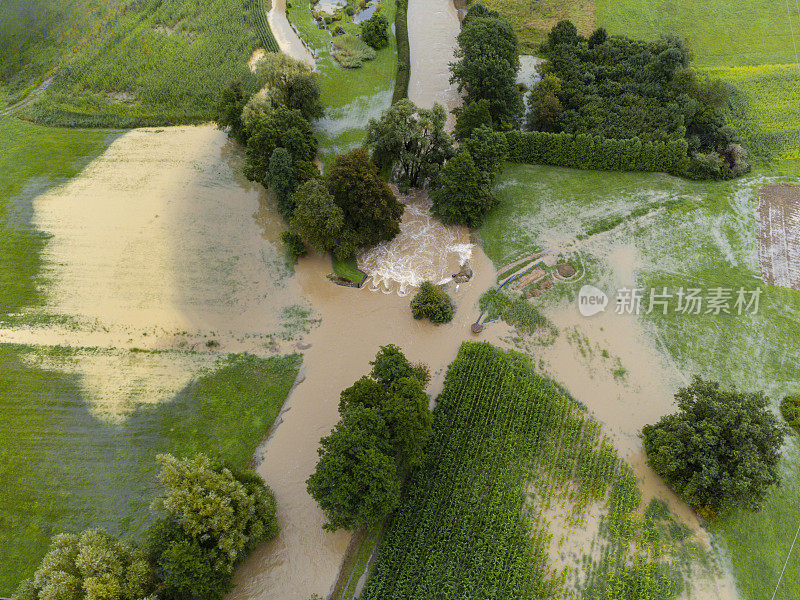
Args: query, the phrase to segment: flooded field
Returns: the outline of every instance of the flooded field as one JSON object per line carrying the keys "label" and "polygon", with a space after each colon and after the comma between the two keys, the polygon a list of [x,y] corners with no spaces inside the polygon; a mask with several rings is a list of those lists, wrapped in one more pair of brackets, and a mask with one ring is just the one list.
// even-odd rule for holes
{"label": "flooded field", "polygon": [[798,231],[800,224],[800,185],[769,185],[759,188],[759,214],[760,220],[759,243],[759,255],[762,275],[766,283],[800,290],[800,247],[798,247]]}

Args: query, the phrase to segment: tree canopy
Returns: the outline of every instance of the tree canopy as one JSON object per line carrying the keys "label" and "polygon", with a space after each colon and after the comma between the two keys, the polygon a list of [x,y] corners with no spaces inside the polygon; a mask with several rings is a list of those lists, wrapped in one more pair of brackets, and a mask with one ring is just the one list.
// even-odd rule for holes
{"label": "tree canopy", "polygon": [[441,289],[429,281],[424,281],[419,290],[411,300],[411,306],[412,316],[416,319],[422,319],[427,318],[432,322],[437,324],[444,323],[451,321],[453,317],[453,305],[449,296]]}
{"label": "tree canopy", "polygon": [[691,384],[676,394],[679,411],[643,428],[642,435],[650,466],[690,505],[710,515],[721,513],[737,507],[758,511],[770,487],[779,482],[778,465],[785,429],[769,409],[769,402],[763,393],[747,393],[722,389],[719,383],[695,377]]}
{"label": "tree canopy", "polygon": [[437,186],[431,193],[433,203],[432,210],[445,224],[461,224],[473,227],[480,226],[487,214],[496,206],[497,201],[487,187],[485,177],[476,166],[472,156],[467,152],[461,149],[455,157],[448,162],[444,169]]}
{"label": "tree canopy", "polygon": [[388,31],[389,23],[385,16],[379,12],[375,12],[370,18],[361,24],[361,32],[363,41],[374,49],[379,50],[388,46],[389,42],[389,35]]}
{"label": "tree canopy", "polygon": [[349,256],[355,251],[354,247],[341,248],[342,233],[345,226],[343,211],[336,203],[322,180],[312,180],[305,183],[298,188],[293,197],[294,207],[293,215],[290,224],[290,229],[298,235],[313,249],[318,252],[333,252],[340,248],[344,256]]}

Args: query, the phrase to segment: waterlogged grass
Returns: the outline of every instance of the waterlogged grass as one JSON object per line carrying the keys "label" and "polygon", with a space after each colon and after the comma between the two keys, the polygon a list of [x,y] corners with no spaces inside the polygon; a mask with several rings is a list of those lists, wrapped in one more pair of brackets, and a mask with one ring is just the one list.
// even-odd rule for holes
{"label": "waterlogged grass", "polygon": [[[574,299],[575,288],[587,283],[612,291],[619,285],[619,268],[634,274],[636,285],[645,290],[643,306],[647,307],[649,289],[701,288],[763,289],[757,314],[684,315],[675,313],[675,299],[666,315],[656,312],[641,317],[655,347],[667,354],[687,379],[696,373],[745,390],[764,390],[771,398],[776,411],[783,395],[800,391],[800,348],[800,292],[762,284],[757,254],[757,189],[770,179],[755,174],[734,182],[696,183],[657,174],[618,174],[514,165],[504,171],[495,190],[502,201],[480,232],[488,255],[499,265],[540,248],[571,249],[582,254],[587,276],[576,285],[558,285],[539,299],[545,306]],[[762,510],[756,513],[735,513],[709,525],[723,541],[744,600],[771,597],[796,528],[800,505],[800,488],[797,484],[800,460],[792,437],[781,465],[783,485],[771,492]],[[581,239],[598,219],[634,214],[646,205],[661,206],[640,217],[620,220],[617,227]],[[800,597],[800,579],[785,576],[775,599],[787,600]],[[786,573],[796,573],[800,568],[800,554],[791,556]]]}
{"label": "waterlogged grass", "polygon": [[96,526],[134,536],[142,532],[151,519],[148,507],[156,492],[155,454],[168,451],[180,456],[203,452],[242,467],[246,465],[277,415],[293,383],[301,360],[298,355],[264,359],[246,355],[234,355],[221,359],[215,367],[201,374],[171,399],[155,404],[138,406],[122,421],[111,422],[96,417],[78,376],[54,369],[33,367],[23,357],[27,353],[71,356],[76,350],[0,345],[0,489],[0,595],[10,596],[21,579],[30,576],[46,550],[51,534]]}
{"label": "waterlogged grass", "polygon": [[355,257],[351,257],[347,259],[340,260],[333,256],[332,257],[332,267],[336,275],[357,284],[361,284],[365,280],[365,275],[358,267],[357,262]]}
{"label": "waterlogged grass", "polygon": [[0,137],[3,149],[0,153],[0,313],[17,312],[21,307],[35,304],[38,299],[37,276],[40,266],[39,253],[45,241],[43,236],[30,228],[31,199],[49,187],[62,183],[75,175],[92,159],[99,155],[116,137],[115,133],[46,128],[9,118],[0,118]]}
{"label": "waterlogged grass", "polygon": [[[365,134],[365,128],[370,118],[378,118],[391,102],[397,67],[396,39],[390,28],[389,46],[376,52],[375,59],[364,62],[362,67],[353,69],[342,68],[331,55],[331,37],[326,31],[318,29],[312,16],[309,0],[295,0],[287,12],[288,18],[317,57],[317,67],[321,75],[322,102],[326,108],[326,116],[318,122],[318,135],[320,143],[320,159],[327,165],[336,154],[346,152],[360,145]],[[386,0],[381,3],[381,12],[390,23],[394,23],[396,7],[394,0]],[[330,25],[334,27],[340,24],[350,35],[360,31],[360,26],[350,22],[340,22]]]}
{"label": "waterlogged grass", "polygon": [[21,114],[43,123],[73,126],[129,127],[141,125],[192,123],[210,119],[220,91],[231,80],[244,76],[249,72],[247,62],[254,49],[260,45],[275,51],[277,46],[267,24],[261,0],[209,0],[199,3],[192,0],[148,0],[144,2],[119,4],[91,15],[91,32],[73,44],[69,35],[67,43],[48,45],[45,39],[31,50],[35,62],[39,53],[59,53],[59,62],[53,66],[56,78],[38,100],[22,110]]}

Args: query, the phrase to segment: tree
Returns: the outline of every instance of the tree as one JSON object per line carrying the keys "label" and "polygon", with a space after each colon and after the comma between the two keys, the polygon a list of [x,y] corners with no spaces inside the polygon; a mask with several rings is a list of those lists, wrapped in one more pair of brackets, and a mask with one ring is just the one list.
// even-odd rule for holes
{"label": "tree", "polygon": [[800,432],[800,396],[796,395],[788,395],[783,398],[780,404],[781,413],[786,422],[797,431]]}
{"label": "tree", "polygon": [[536,131],[557,132],[559,128],[559,119],[564,109],[558,97],[561,92],[561,79],[550,73],[546,73],[540,81],[533,88],[528,100],[530,111],[528,118],[528,129]]}
{"label": "tree", "polygon": [[474,129],[483,125],[492,127],[492,118],[489,101],[485,99],[470,102],[454,111],[457,117],[454,132],[455,139],[461,142],[471,136]]}
{"label": "tree", "polygon": [[489,211],[495,207],[497,202],[486,186],[484,178],[468,152],[460,151],[455,157],[448,162],[444,169],[437,188],[430,193],[433,201],[432,211],[446,224],[463,224],[472,227],[476,227],[480,225]]}
{"label": "tree", "polygon": [[377,168],[370,160],[366,150],[361,147],[348,153],[337,156],[326,177],[326,184],[336,203],[343,211],[346,228],[352,235],[348,242],[356,247],[371,246],[385,240],[390,240],[399,233],[399,224],[404,209],[387,184],[380,176]]}
{"label": "tree", "polygon": [[458,37],[458,48],[455,54],[457,61],[451,64],[451,83],[457,83],[459,92],[466,93],[465,103],[486,99],[489,103],[489,109],[494,123],[502,125],[512,125],[522,110],[521,96],[516,85],[516,75],[519,68],[517,49],[517,38],[512,27],[505,19],[487,16],[468,20]]}
{"label": "tree", "polygon": [[381,408],[388,430],[388,440],[392,448],[394,457],[400,471],[404,472],[421,464],[425,448],[432,431],[432,417],[429,405],[430,400],[423,390],[423,385],[415,375],[398,379],[391,393],[386,398]]}
{"label": "tree", "polygon": [[588,47],[591,49],[595,47],[603,44],[607,39],[607,33],[605,29],[601,27],[597,29],[592,33],[588,39]]}
{"label": "tree", "polygon": [[[311,180],[301,185],[294,194],[293,199],[295,206],[289,229],[300,236],[313,250],[319,252],[331,252],[340,246],[343,231],[345,227],[343,211],[336,203],[321,180]],[[345,248],[348,255],[356,248]]]}
{"label": "tree", "polygon": [[650,466],[672,487],[685,502],[711,516],[738,507],[753,510],[759,509],[770,486],[779,482],[778,466],[785,430],[768,408],[769,402],[763,393],[746,393],[722,389],[718,383],[695,377],[691,384],[676,394],[679,412],[662,418],[658,423],[643,427],[642,435]]}
{"label": "tree", "polygon": [[154,591],[154,583],[145,554],[128,543],[120,540],[99,529],[89,529],[80,534],[60,534],[53,537],[48,551],[32,578],[23,582],[16,594],[21,600],[140,600]]}
{"label": "tree", "polygon": [[247,140],[247,135],[242,118],[242,112],[250,97],[245,94],[241,81],[237,80],[222,90],[220,99],[216,108],[215,120],[220,128],[230,127],[230,134],[235,140],[241,144],[246,144]]}
{"label": "tree", "polygon": [[411,309],[414,319],[422,319],[426,318],[436,324],[445,323],[451,321],[453,317],[453,307],[452,302],[447,294],[441,289],[429,281],[424,281],[420,288],[411,301]]}
{"label": "tree", "polygon": [[287,83],[284,94],[284,101],[287,108],[299,110],[305,119],[310,120],[321,118],[324,114],[324,108],[320,100],[321,90],[318,81],[318,77],[316,73],[308,73],[296,77],[292,79]]}
{"label": "tree", "polygon": [[427,366],[423,364],[412,364],[405,356],[399,347],[393,344],[388,344],[380,348],[374,360],[370,362],[373,368],[370,374],[372,378],[386,388],[393,388],[401,378],[416,377],[424,387],[430,379],[430,374]]}
{"label": "tree", "polygon": [[251,180],[268,186],[270,160],[275,149],[281,147],[286,149],[293,161],[312,161],[317,151],[317,140],[309,123],[302,115],[300,111],[283,107],[271,108],[263,105],[253,105],[249,103],[245,110],[243,116],[248,135],[245,174]]}
{"label": "tree", "polygon": [[319,453],[320,458],[315,471],[307,480],[307,491],[318,503],[329,521],[323,527],[331,531],[342,528],[353,530],[365,525],[377,523],[399,504],[400,484],[397,465],[391,454],[392,450],[385,436],[387,425],[379,410],[356,405],[349,408],[329,436],[321,439]]}
{"label": "tree", "polygon": [[471,156],[477,169],[483,174],[485,185],[491,185],[498,174],[502,171],[504,162],[508,157],[508,144],[505,134],[501,132],[495,132],[485,124],[473,130],[472,135],[463,142],[463,147]]}
{"label": "tree", "polygon": [[389,40],[388,28],[389,24],[386,18],[381,13],[377,12],[361,24],[361,33],[363,41],[373,48],[379,50],[388,46]]}
{"label": "tree", "polygon": [[292,195],[297,185],[297,180],[291,157],[285,148],[279,147],[274,150],[270,157],[267,175],[265,183],[271,188],[275,196],[278,210],[285,220],[290,220],[294,209],[294,203]]}
{"label": "tree", "polygon": [[429,180],[434,180],[447,159],[453,155],[453,139],[445,132],[446,112],[438,102],[432,109],[421,109],[408,99],[402,99],[386,110],[379,121],[372,119],[368,125],[365,145],[371,152],[373,160],[379,169],[390,172],[393,179],[398,182],[403,190],[413,187],[424,187]]}

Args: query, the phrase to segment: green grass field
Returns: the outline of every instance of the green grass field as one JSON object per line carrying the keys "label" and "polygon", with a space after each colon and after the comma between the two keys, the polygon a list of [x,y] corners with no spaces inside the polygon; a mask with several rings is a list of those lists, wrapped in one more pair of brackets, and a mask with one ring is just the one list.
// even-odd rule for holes
{"label": "green grass field", "polygon": [[[21,69],[30,71],[30,78],[22,80],[16,74],[7,84],[19,88],[29,87],[48,73],[56,74],[54,81],[36,101],[20,110],[22,115],[42,123],[73,126],[126,127],[145,125],[200,122],[211,118],[220,90],[231,81],[248,73],[248,59],[256,47],[278,50],[266,20],[265,3],[261,0],[163,0],[103,4],[98,0],[81,0],[71,3],[90,14],[78,27],[61,32],[66,26],[54,16],[57,33],[29,45],[25,53],[28,60]],[[62,0],[42,3],[49,8],[65,4]],[[91,9],[98,1],[102,6]]]}
{"label": "green grass field", "polygon": [[[317,67],[321,75],[322,102],[326,109],[326,116],[317,123],[320,143],[320,159],[327,164],[337,154],[348,151],[361,143],[369,118],[378,118],[391,102],[396,74],[396,38],[390,29],[390,42],[388,47],[378,51],[375,59],[364,63],[362,67],[354,69],[345,69],[339,66],[330,54],[331,38],[327,32],[318,29],[312,16],[309,0],[296,0],[288,10],[287,15],[291,23],[297,28],[305,42],[317,55]],[[394,22],[396,6],[394,0],[381,1],[381,12],[390,23]],[[350,33],[357,32],[361,28],[356,24],[344,22],[343,27]]]}
{"label": "green grass field", "polygon": [[0,136],[4,149],[0,156],[0,313],[16,312],[20,307],[37,304],[37,274],[39,267],[39,252],[44,242],[43,237],[30,228],[30,201],[36,195],[75,176],[89,161],[99,155],[118,134],[107,132],[47,128],[0,116]]}
{"label": "green grass field", "polygon": [[[732,182],[695,183],[660,174],[606,173],[510,164],[499,179],[496,190],[502,202],[480,231],[486,253],[500,266],[539,249],[567,246],[592,229],[598,220],[629,215],[647,206],[656,207],[642,217],[621,220],[617,227],[586,238],[573,247],[586,267],[586,278],[573,286],[559,285],[541,299],[545,316],[549,305],[572,300],[578,287],[588,282],[612,290],[616,278],[610,259],[618,249],[635,247],[637,285],[643,288],[714,287],[746,288],[765,287],[757,315],[645,315],[641,317],[656,347],[665,352],[686,376],[701,374],[747,390],[763,390],[772,398],[775,409],[782,395],[797,391],[800,378],[800,292],[763,285],[757,261],[757,188],[765,180],[760,173]],[[744,599],[753,600],[771,596],[797,525],[800,495],[797,477],[800,461],[792,438],[782,465],[784,485],[773,490],[761,512],[734,514],[709,525],[725,542]],[[800,579],[785,577],[775,599],[786,600],[800,597]],[[792,555],[787,573],[800,570],[800,554]]]}
{"label": "green grass field", "polygon": [[[0,486],[4,491],[0,500],[0,595],[10,596],[21,579],[30,576],[46,550],[51,534],[61,531],[75,531],[97,526],[134,536],[150,523],[149,505],[156,494],[156,453],[165,452],[186,456],[201,451],[244,468],[277,415],[293,383],[301,360],[298,355],[264,359],[238,354],[222,359],[208,371],[201,371],[194,380],[171,399],[155,404],[137,405],[121,423],[96,417],[78,377],[52,367],[38,368],[23,359],[26,354],[51,357],[52,361],[68,361],[77,349],[0,345],[0,466]],[[184,359],[185,355],[175,352],[159,357],[166,362]]]}

